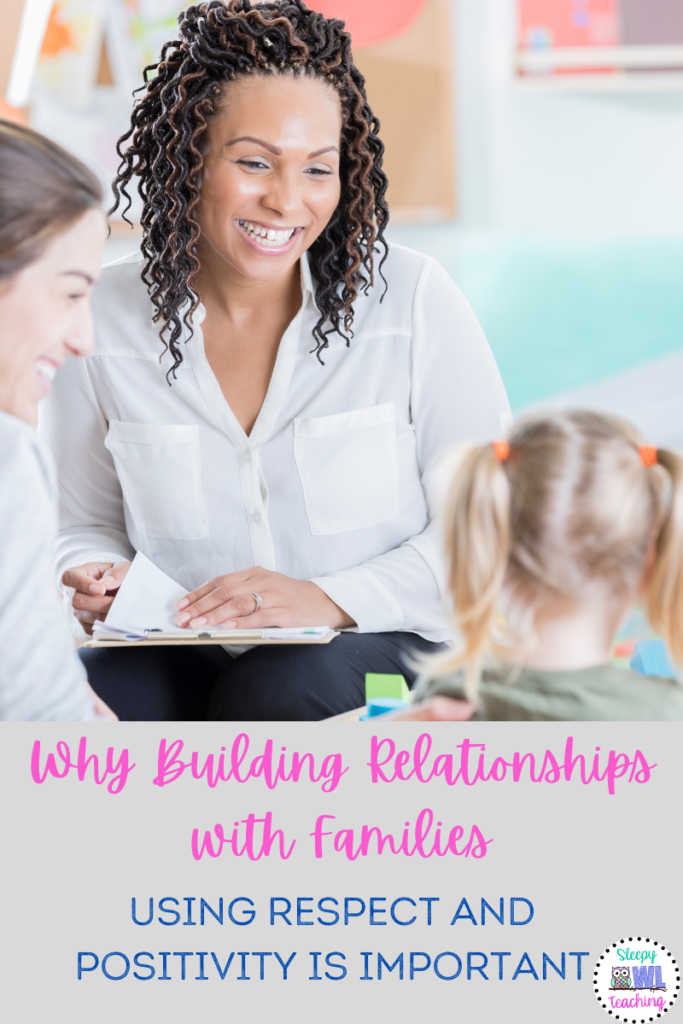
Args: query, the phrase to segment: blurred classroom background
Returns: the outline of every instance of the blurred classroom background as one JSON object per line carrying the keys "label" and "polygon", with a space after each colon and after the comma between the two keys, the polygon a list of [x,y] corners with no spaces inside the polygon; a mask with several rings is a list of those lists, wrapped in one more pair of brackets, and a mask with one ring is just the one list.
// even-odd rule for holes
{"label": "blurred classroom background", "polygon": [[[571,403],[611,409],[636,421],[651,442],[683,445],[683,49],[683,0],[311,0],[310,6],[345,19],[353,35],[356,61],[367,78],[369,98],[381,121],[390,183],[391,239],[434,255],[448,269],[475,309],[495,352],[515,411],[534,405]],[[4,29],[0,45],[0,107],[3,116],[25,121],[81,156],[109,184],[117,166],[115,141],[127,126],[132,91],[140,84],[142,67],[155,61],[162,43],[175,37],[176,16],[185,4],[171,0],[2,0]],[[109,259],[135,249],[138,235],[119,222],[109,243]]]}

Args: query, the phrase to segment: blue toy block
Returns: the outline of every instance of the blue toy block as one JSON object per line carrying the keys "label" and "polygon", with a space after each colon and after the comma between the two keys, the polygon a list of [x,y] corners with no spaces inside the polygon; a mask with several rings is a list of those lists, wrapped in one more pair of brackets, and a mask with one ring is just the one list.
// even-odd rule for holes
{"label": "blue toy block", "polygon": [[382,697],[368,699],[366,714],[360,716],[360,720],[367,720],[390,712],[408,707],[408,703],[398,698]]}
{"label": "blue toy block", "polygon": [[636,642],[630,663],[630,668],[640,674],[653,677],[676,679],[677,673],[671,661],[665,642],[660,639]]}

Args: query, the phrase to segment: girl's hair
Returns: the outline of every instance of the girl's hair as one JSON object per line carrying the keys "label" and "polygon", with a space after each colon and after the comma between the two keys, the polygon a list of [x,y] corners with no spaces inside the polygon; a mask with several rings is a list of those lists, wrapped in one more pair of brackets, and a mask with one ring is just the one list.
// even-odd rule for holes
{"label": "girl's hair", "polygon": [[39,257],[47,243],[89,209],[99,207],[102,202],[101,186],[93,173],[59,146],[30,129],[8,121],[0,120],[0,281],[9,278]]}
{"label": "girl's hair", "polygon": [[675,661],[683,663],[683,457],[668,450],[656,449],[656,465],[647,466],[638,449],[644,443],[635,429],[620,419],[586,410],[530,416],[518,422],[508,439],[509,453],[502,462],[492,444],[459,448],[442,504],[448,589],[452,600],[460,648],[430,664],[431,675],[442,675],[462,665],[466,668],[466,690],[472,700],[486,654],[513,661],[531,632],[536,614],[546,601],[574,601],[599,588],[605,599],[635,596],[647,578],[647,609],[652,627],[666,638]]}
{"label": "girl's hair", "polygon": [[[191,333],[191,317],[199,302],[193,287],[200,269],[196,247],[201,233],[195,215],[200,196],[203,163],[202,140],[223,84],[248,74],[314,76],[336,90],[341,103],[342,127],[340,163],[341,199],[328,225],[309,250],[310,265],[317,280],[316,303],[321,316],[313,332],[318,356],[328,346],[327,334],[351,330],[354,303],[360,287],[366,291],[374,284],[374,252],[377,241],[384,247],[379,273],[387,253],[384,232],[389,217],[385,197],[388,182],[382,168],[383,145],[378,136],[379,124],[367,102],[363,77],[352,61],[351,38],[343,23],[309,10],[301,0],[279,0],[252,5],[251,0],[210,0],[189,8],[179,16],[179,38],[162,46],[160,62],[145,69],[143,93],[133,110],[131,128],[117,143],[121,162],[114,186],[116,200],[111,213],[125,200],[124,218],[132,203],[127,188],[135,175],[143,205],[143,277],[156,310],[154,320],[162,322],[161,337],[174,359],[172,374],[183,360],[179,345],[183,320]],[[150,69],[157,74],[147,81]]]}

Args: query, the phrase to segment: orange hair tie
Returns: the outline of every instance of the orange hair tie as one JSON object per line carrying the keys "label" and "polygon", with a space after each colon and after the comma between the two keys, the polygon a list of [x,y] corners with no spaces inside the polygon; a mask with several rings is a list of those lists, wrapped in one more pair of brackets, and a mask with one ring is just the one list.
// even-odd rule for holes
{"label": "orange hair tie", "polygon": [[495,456],[498,461],[503,462],[508,458],[510,450],[509,442],[505,441],[495,441],[491,444]]}
{"label": "orange hair tie", "polygon": [[642,445],[637,449],[644,467],[648,468],[656,464],[658,460],[657,457],[657,447],[650,445]]}

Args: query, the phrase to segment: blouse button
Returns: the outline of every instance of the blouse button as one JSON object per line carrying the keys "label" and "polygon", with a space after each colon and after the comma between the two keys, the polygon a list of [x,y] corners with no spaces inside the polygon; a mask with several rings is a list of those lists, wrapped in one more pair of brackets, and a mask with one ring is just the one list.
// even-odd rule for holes
{"label": "blouse button", "polygon": [[251,517],[252,523],[257,524],[261,523],[261,517],[260,513],[256,512],[254,512]]}
{"label": "blouse button", "polygon": [[243,463],[249,463],[251,460],[251,454],[250,450],[246,449],[242,454],[242,459]]}

